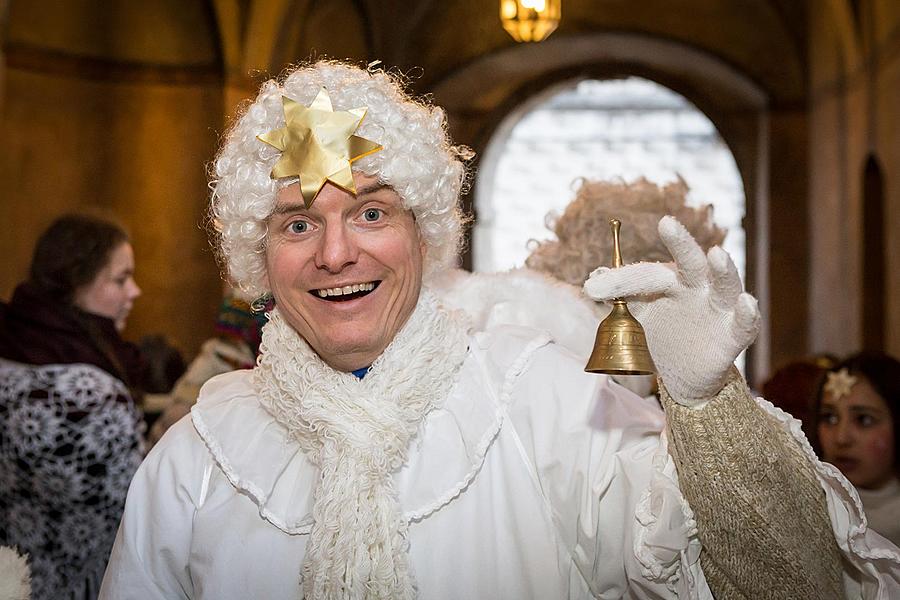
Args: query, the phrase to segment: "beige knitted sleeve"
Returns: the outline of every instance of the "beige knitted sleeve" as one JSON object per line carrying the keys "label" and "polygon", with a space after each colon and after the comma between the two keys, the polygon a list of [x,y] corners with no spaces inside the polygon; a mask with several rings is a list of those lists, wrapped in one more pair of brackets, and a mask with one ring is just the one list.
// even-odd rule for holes
{"label": "beige knitted sleeve", "polygon": [[660,390],[668,421],[669,449],[677,467],[680,489],[694,511],[703,548],[700,560],[705,576],[716,599],[843,599],[841,556],[833,535],[826,509],[824,492],[798,443],[785,431],[753,400],[743,379],[735,372],[722,391],[702,409],[692,409],[676,403],[660,384]]}

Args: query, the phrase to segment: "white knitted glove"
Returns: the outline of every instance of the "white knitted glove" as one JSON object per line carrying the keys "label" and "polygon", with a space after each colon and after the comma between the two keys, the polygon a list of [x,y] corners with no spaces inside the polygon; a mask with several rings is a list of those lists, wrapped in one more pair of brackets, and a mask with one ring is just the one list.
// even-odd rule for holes
{"label": "white knitted glove", "polygon": [[706,256],[691,235],[674,217],[666,216],[659,221],[658,232],[676,263],[638,263],[615,269],[604,267],[595,270],[584,284],[584,292],[596,301],[607,301],[617,298],[627,299],[630,310],[644,327],[651,355],[669,394],[679,403],[691,407],[702,407],[723,388],[735,358],[755,340],[759,328],[760,316],[755,298],[744,292],[739,276],[731,259],[723,249],[714,246]]}

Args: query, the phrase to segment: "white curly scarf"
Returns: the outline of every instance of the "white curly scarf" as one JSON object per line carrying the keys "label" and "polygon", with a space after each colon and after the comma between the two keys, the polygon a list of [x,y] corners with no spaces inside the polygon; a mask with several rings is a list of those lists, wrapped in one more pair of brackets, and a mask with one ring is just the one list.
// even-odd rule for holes
{"label": "white curly scarf", "polygon": [[411,441],[427,413],[445,401],[467,352],[467,331],[462,319],[439,308],[433,297],[424,290],[410,318],[363,379],[330,368],[275,309],[263,331],[260,363],[254,374],[254,384],[265,409],[291,433],[320,474],[314,494],[313,524],[301,572],[304,599],[414,599],[415,585],[408,558],[407,523],[402,514],[392,475],[404,464]]}

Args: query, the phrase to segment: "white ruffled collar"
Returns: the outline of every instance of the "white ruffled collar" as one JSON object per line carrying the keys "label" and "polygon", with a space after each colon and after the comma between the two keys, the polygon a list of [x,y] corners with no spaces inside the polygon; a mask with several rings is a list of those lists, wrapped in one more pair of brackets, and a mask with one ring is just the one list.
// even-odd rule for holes
{"label": "white ruffled collar", "polygon": [[[452,501],[469,485],[478,472],[491,445],[502,425],[513,383],[535,350],[549,341],[546,335],[524,329],[516,331],[515,353],[505,358],[485,358],[493,336],[479,334],[470,339],[469,353],[460,370],[458,382],[443,404],[428,414],[409,450],[407,461],[394,477],[404,518],[411,522],[423,519]],[[248,495],[258,506],[260,516],[288,534],[309,534],[312,524],[313,491],[318,472],[285,427],[276,422],[260,404],[251,381],[252,371],[235,371],[212,379],[202,389],[198,403],[191,410],[195,428],[224,474],[237,490]]]}

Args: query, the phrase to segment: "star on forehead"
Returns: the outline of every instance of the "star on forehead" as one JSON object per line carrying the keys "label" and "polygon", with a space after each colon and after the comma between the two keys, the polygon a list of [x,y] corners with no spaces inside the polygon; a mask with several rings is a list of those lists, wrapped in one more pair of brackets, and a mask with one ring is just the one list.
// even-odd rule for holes
{"label": "star on forehead", "polygon": [[825,391],[829,393],[836,399],[849,395],[853,386],[857,383],[858,378],[850,374],[845,367],[836,372],[829,372],[827,375],[827,380],[824,387]]}
{"label": "star on forehead", "polygon": [[328,181],[355,195],[356,191],[350,163],[382,149],[381,145],[354,134],[368,110],[365,106],[344,111],[334,111],[328,91],[322,87],[309,108],[283,95],[282,100],[286,126],[257,136],[259,140],[282,151],[282,156],[271,171],[272,178],[299,176],[302,196],[307,209],[311,206],[317,194]]}

